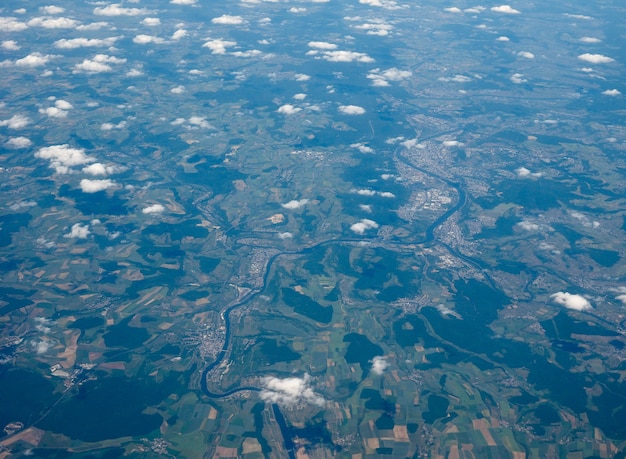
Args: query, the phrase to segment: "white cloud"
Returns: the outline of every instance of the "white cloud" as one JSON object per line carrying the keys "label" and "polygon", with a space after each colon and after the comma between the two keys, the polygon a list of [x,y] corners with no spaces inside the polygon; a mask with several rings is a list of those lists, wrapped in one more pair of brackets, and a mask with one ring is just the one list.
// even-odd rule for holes
{"label": "white cloud", "polygon": [[456,7],[448,7],[444,8],[444,11],[452,13],[461,13],[462,11],[460,8]]}
{"label": "white cloud", "polygon": [[527,221],[517,222],[516,226],[526,231],[537,231],[540,229],[540,225],[530,222]]}
{"label": "white cloud", "polygon": [[387,36],[393,28],[393,26],[386,24],[364,24],[362,25],[356,26],[353,28],[360,30],[366,30],[367,35],[382,36]]}
{"label": "white cloud", "polygon": [[464,83],[468,82],[472,80],[470,77],[463,75],[458,74],[451,78],[450,77],[450,81],[458,82],[460,83]]}
{"label": "white cloud", "polygon": [[388,366],[388,364],[384,357],[380,356],[376,356],[370,361],[372,364],[371,370],[374,374],[378,375],[382,375]]}
{"label": "white cloud", "polygon": [[531,172],[528,168],[522,166],[522,167],[517,168],[515,171],[518,176],[519,177],[523,178],[528,177],[540,177],[544,174],[540,172],[534,172],[536,173]]}
{"label": "white cloud", "polygon": [[600,223],[596,221],[593,221],[584,214],[580,212],[574,211],[570,211],[569,213],[571,217],[572,217],[578,220],[583,227],[592,228],[598,228],[600,225]]}
{"label": "white cloud", "polygon": [[621,95],[621,92],[617,89],[609,89],[611,90],[606,90],[601,93],[608,96],[616,96]]}
{"label": "white cloud", "polygon": [[462,320],[462,317],[456,312],[455,311],[444,304],[439,304],[435,307],[439,313],[443,316],[452,316]]}
{"label": "white cloud", "polygon": [[185,87],[181,85],[180,85],[171,89],[170,92],[174,94],[181,94],[185,92]]}
{"label": "white cloud", "polygon": [[291,406],[302,404],[312,404],[322,406],[325,404],[324,398],[314,392],[310,385],[310,375],[305,374],[303,378],[293,377],[281,379],[274,377],[266,377],[261,380],[264,387],[260,394],[261,398],[265,401],[282,405]]}
{"label": "white cloud", "polygon": [[137,77],[142,76],[145,74],[139,69],[135,68],[130,70],[126,73],[126,76],[131,77]]}
{"label": "white cloud", "polygon": [[521,84],[527,82],[527,79],[523,78],[523,74],[518,73],[514,73],[510,78],[510,81],[514,83],[515,84]]}
{"label": "white cloud", "polygon": [[362,196],[379,196],[385,198],[394,198],[396,197],[393,193],[389,192],[384,192],[371,190],[369,189],[351,189],[352,192]]}
{"label": "white cloud", "polygon": [[26,23],[18,21],[16,17],[0,17],[0,31],[5,32],[17,32],[22,31],[28,28],[28,26]]}
{"label": "white cloud", "polygon": [[208,121],[207,122],[205,117],[195,116],[193,116],[188,119],[188,121],[190,125],[198,127],[208,129],[214,129],[214,128]]}
{"label": "white cloud", "polygon": [[[621,301],[624,306],[626,306],[626,294],[621,294],[614,297],[618,300]],[[626,288],[622,287],[623,290],[621,291],[626,291]]]}
{"label": "white cloud", "polygon": [[197,0],[171,0],[170,2],[171,4],[184,5],[195,5],[197,2]]}
{"label": "white cloud", "polygon": [[381,76],[388,80],[395,81],[399,81],[411,77],[412,73],[409,71],[404,70],[400,70],[394,67],[386,70],[381,73]]}
{"label": "white cloud", "polygon": [[119,4],[111,4],[104,7],[96,7],[93,12],[95,15],[106,16],[135,16],[149,14],[149,10],[142,8],[129,8],[123,7]]}
{"label": "white cloud", "polygon": [[6,50],[13,51],[15,51],[21,49],[21,48],[17,43],[16,41],[12,40],[6,40],[1,43],[1,47]]}
{"label": "white cloud", "polygon": [[137,44],[147,44],[152,43],[157,44],[161,44],[165,43],[165,39],[155,36],[148,35],[144,34],[139,34],[133,38],[133,42]]}
{"label": "white cloud", "polygon": [[460,147],[464,145],[462,142],[455,140],[444,140],[442,143],[443,146],[448,147]]}
{"label": "white cloud", "polygon": [[337,50],[335,51],[323,51],[323,58],[330,62],[354,62],[371,63],[375,60],[369,56],[365,53],[349,51],[341,51]]}
{"label": "white cloud", "polygon": [[363,115],[366,111],[364,108],[356,105],[339,105],[338,110],[342,113],[346,115]]}
{"label": "white cloud", "polygon": [[278,234],[279,239],[286,240],[284,239],[289,239],[293,238],[293,234],[289,232],[283,232]]}
{"label": "white cloud", "polygon": [[375,76],[368,75],[367,78],[372,79],[372,85],[376,87],[385,87],[390,86],[389,82],[386,80],[382,78]]}
{"label": "white cloud", "polygon": [[211,129],[215,129],[206,119],[205,117],[193,116],[188,119],[182,118],[178,118],[171,122],[171,124],[176,126],[185,124],[186,123],[189,125],[188,128],[198,128]]}
{"label": "white cloud", "polygon": [[0,121],[0,127],[5,126],[11,129],[21,129],[27,126],[32,121],[28,117],[21,115],[13,115],[12,117],[6,120]]}
{"label": "white cloud", "polygon": [[107,175],[107,171],[105,165],[101,163],[94,163],[83,168],[82,171],[84,173],[95,176],[100,175]]}
{"label": "white cloud", "polygon": [[292,104],[284,104],[277,109],[277,112],[283,114],[287,115],[291,115],[296,113],[302,110],[301,108],[293,106]]}
{"label": "white cloud", "polygon": [[188,32],[184,29],[179,29],[175,31],[171,38],[173,40],[180,40],[180,39],[185,37],[188,36]]}
{"label": "white cloud", "polygon": [[55,107],[56,107],[63,110],[69,110],[73,108],[72,104],[62,99],[59,99],[55,101]]}
{"label": "white cloud", "polygon": [[320,41],[310,41],[308,44],[309,47],[317,49],[328,50],[333,50],[337,49],[337,45],[332,43]]}
{"label": "white cloud", "polygon": [[356,144],[351,144],[350,146],[357,149],[362,153],[367,154],[374,153],[374,149],[362,143],[354,143]]}
{"label": "white cloud", "polygon": [[373,86],[382,87],[389,86],[388,80],[391,81],[399,81],[411,77],[412,73],[409,71],[404,70],[400,70],[396,68],[392,68],[382,71],[378,68],[370,71],[366,78],[373,80]]}
{"label": "white cloud", "polygon": [[592,37],[582,37],[580,40],[581,42],[586,43],[593,44],[600,43],[601,41],[600,39]]}
{"label": "white cloud", "polygon": [[100,176],[112,174],[120,172],[126,169],[122,166],[112,165],[105,165],[101,163],[93,163],[83,168],[81,172],[94,176]]}
{"label": "white cloud", "polygon": [[294,76],[296,81],[306,81],[310,80],[310,76],[305,74],[295,74],[295,76]]}
{"label": "white cloud", "polygon": [[159,204],[155,204],[146,207],[142,209],[142,213],[147,214],[153,214],[162,213],[165,209],[164,205]]}
{"label": "white cloud", "polygon": [[157,17],[145,17],[141,22],[141,24],[152,27],[153,26],[157,26],[161,24],[161,22],[159,18]]}
{"label": "white cloud", "polygon": [[380,226],[374,221],[369,219],[361,219],[360,221],[350,226],[351,231],[361,235],[365,233],[366,230],[372,229],[376,229]]}
{"label": "white cloud", "polygon": [[211,21],[213,24],[232,25],[239,25],[245,23],[244,19],[240,16],[233,16],[224,14],[224,15],[212,19]]}
{"label": "white cloud", "polygon": [[458,74],[453,77],[442,77],[438,78],[438,81],[447,82],[452,81],[456,82],[463,83],[471,81],[471,78],[464,75],[463,75]]}
{"label": "white cloud", "polygon": [[[240,71],[233,71],[232,74],[238,82],[239,81],[245,81],[247,78],[246,72]],[[233,53],[231,54],[235,55],[238,53]]]}
{"label": "white cloud", "polygon": [[302,207],[308,203],[310,199],[302,199],[300,200],[292,200],[286,203],[280,205],[284,208],[289,209],[297,209]]}
{"label": "white cloud", "polygon": [[100,21],[84,25],[80,25],[76,27],[77,32],[78,31],[92,31],[99,30],[105,27],[107,27],[110,25],[106,22]]}
{"label": "white cloud", "polygon": [[74,49],[84,47],[92,47],[111,46],[121,37],[108,37],[110,38],[98,39],[79,38],[67,39],[63,39],[57,40],[54,44],[55,48],[66,49]]}
{"label": "white cloud", "polygon": [[583,296],[575,294],[571,294],[567,292],[562,292],[553,293],[550,297],[553,301],[569,309],[580,311],[590,310],[592,307],[588,300],[583,297]]}
{"label": "white cloud", "polygon": [[237,51],[232,53],[233,56],[238,57],[242,57],[247,58],[257,56],[263,53],[259,50],[253,49],[254,50],[242,51]]}
{"label": "white cloud", "polygon": [[51,326],[54,325],[49,319],[42,317],[35,317],[34,322],[35,320],[35,329],[40,332],[44,334],[49,334],[51,330]]}
{"label": "white cloud", "polygon": [[468,8],[464,9],[464,12],[473,13],[480,13],[486,9],[485,7],[479,6],[475,6],[477,7]]}
{"label": "white cloud", "polygon": [[39,113],[44,114],[50,117],[57,118],[64,118],[67,116],[68,112],[57,107],[46,107],[48,108],[43,108],[39,109]]}
{"label": "white cloud", "polygon": [[19,136],[21,137],[14,137],[9,139],[5,144],[6,147],[11,148],[27,148],[31,146],[33,142],[29,139],[25,137]]}
{"label": "white cloud", "polygon": [[82,225],[79,223],[75,223],[77,224],[72,225],[70,233],[65,234],[63,237],[67,238],[80,239],[87,239],[87,238],[91,232],[88,224]]}
{"label": "white cloud", "polygon": [[66,11],[63,7],[61,7],[53,5],[49,5],[47,6],[43,6],[39,8],[39,11],[45,14],[49,15],[60,14]]}
{"label": "white cloud", "polygon": [[27,25],[31,27],[40,27],[52,29],[65,28],[74,28],[80,23],[73,19],[62,17],[37,17],[28,21]]}
{"label": "white cloud", "polygon": [[519,56],[528,59],[534,59],[535,57],[535,55],[533,53],[525,51],[521,51],[516,54]]}
{"label": "white cloud", "polygon": [[614,61],[614,59],[604,55],[599,54],[595,54],[586,53],[579,55],[578,58],[583,61],[597,64],[602,63],[609,63]]}
{"label": "white cloud", "polygon": [[58,174],[62,174],[69,173],[73,166],[86,164],[94,161],[94,158],[85,155],[85,149],[78,149],[69,147],[67,143],[60,145],[55,145],[41,148],[35,153],[35,157],[50,160],[50,167],[54,168]]}
{"label": "white cloud", "polygon": [[38,341],[34,341],[32,342],[32,346],[36,353],[39,355],[45,354],[49,349],[51,345],[51,344],[48,338],[44,338],[44,339]]}
{"label": "white cloud", "polygon": [[296,100],[302,100],[306,99],[307,95],[304,93],[299,93],[297,94],[296,94],[292,97]]}
{"label": "white cloud", "polygon": [[100,129],[104,131],[108,131],[116,129],[122,129],[127,126],[126,125],[126,121],[120,121],[120,122],[116,124],[108,123],[103,123],[100,128]]}
{"label": "white cloud", "polygon": [[418,142],[418,139],[414,138],[416,139],[410,139],[404,140],[400,142],[401,145],[408,149],[415,148],[422,149],[426,147],[422,144]]}
{"label": "white cloud", "polygon": [[236,46],[237,42],[220,39],[210,39],[201,46],[211,49],[213,54],[225,54],[228,47]]}
{"label": "white cloud", "polygon": [[393,10],[394,9],[398,9],[397,2],[393,0],[359,0],[360,5],[361,4],[368,5],[374,7],[381,7],[381,8]]}
{"label": "white cloud", "polygon": [[307,9],[303,7],[291,7],[288,11],[288,12],[295,13],[302,13],[307,11]]}
{"label": "white cloud", "polygon": [[111,56],[103,54],[96,54],[93,60],[97,62],[103,62],[117,64],[122,64],[128,61],[124,58],[118,58],[114,56]]}
{"label": "white cloud", "polygon": [[497,6],[491,8],[491,11],[508,14],[518,14],[521,12],[508,5],[509,4],[505,5]]}
{"label": "white cloud", "polygon": [[510,41],[509,37],[505,36],[500,36],[495,40],[497,41],[504,42],[508,42]]}
{"label": "white cloud", "polygon": [[83,62],[74,66],[74,73],[82,72],[89,73],[97,73],[110,72],[113,70],[111,66],[101,63],[97,62],[87,59],[86,58]]}
{"label": "white cloud", "polygon": [[15,65],[25,67],[35,67],[44,65],[53,57],[49,55],[44,55],[38,52],[34,52],[23,58],[16,60]]}
{"label": "white cloud", "polygon": [[577,14],[564,13],[564,16],[570,17],[571,18],[587,20],[591,20],[594,19],[590,16]]}
{"label": "white cloud", "polygon": [[125,63],[127,59],[117,58],[113,56],[109,56],[104,54],[96,54],[92,60],[86,59],[81,63],[74,66],[74,73],[81,72],[92,73],[96,73],[109,72],[113,70],[109,64],[118,64]]}
{"label": "white cloud", "polygon": [[86,193],[94,193],[108,189],[117,186],[115,182],[109,179],[81,179],[80,184],[81,190]]}

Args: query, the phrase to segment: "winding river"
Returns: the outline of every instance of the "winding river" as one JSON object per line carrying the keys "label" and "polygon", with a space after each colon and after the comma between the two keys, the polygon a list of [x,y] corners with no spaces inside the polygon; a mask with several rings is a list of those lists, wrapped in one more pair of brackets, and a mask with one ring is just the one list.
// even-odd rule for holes
{"label": "winding river", "polygon": [[[226,308],[221,314],[224,320],[225,334],[224,344],[214,360],[204,368],[201,378],[201,391],[211,399],[222,399],[241,392],[249,391],[260,392],[262,388],[251,386],[243,386],[220,393],[209,390],[207,378],[208,374],[222,363],[228,354],[231,336],[231,313],[236,309],[248,303],[265,289],[273,265],[279,257],[289,255],[305,255],[322,246],[334,244],[361,242],[361,239],[339,238],[320,242],[297,251],[287,251],[276,254],[270,257],[266,265],[261,287],[248,293]],[[435,230],[442,225],[453,215],[464,207],[467,202],[467,194],[460,183],[453,182],[429,171],[421,169],[402,156],[396,151],[396,158],[409,166],[441,181],[455,190],[458,196],[457,203],[429,225],[422,240],[413,242],[413,244],[426,244],[435,240]],[[272,407],[274,416],[283,436],[285,448],[290,459],[295,459],[295,445],[289,428],[278,404],[274,403]],[[461,254],[456,250],[446,244],[441,244],[452,254],[477,267],[484,269],[483,263]],[[392,245],[400,245],[397,243],[388,243]]]}

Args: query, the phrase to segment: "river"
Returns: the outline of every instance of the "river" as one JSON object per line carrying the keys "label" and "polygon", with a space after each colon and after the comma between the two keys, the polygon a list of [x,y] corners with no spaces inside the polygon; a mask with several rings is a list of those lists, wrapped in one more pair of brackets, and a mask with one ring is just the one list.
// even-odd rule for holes
{"label": "river", "polygon": [[[272,266],[279,257],[289,255],[305,255],[315,249],[326,245],[347,243],[362,242],[362,239],[341,238],[322,241],[297,251],[286,251],[273,255],[266,264],[261,287],[249,293],[226,308],[222,313],[225,330],[225,338],[223,346],[213,362],[207,365],[201,375],[201,391],[210,398],[217,399],[225,398],[241,392],[249,391],[260,392],[261,388],[250,386],[243,386],[219,394],[208,389],[207,375],[224,361],[228,353],[231,336],[231,321],[230,316],[233,311],[251,301],[265,289]],[[422,240],[415,241],[411,244],[425,244],[436,240],[435,233],[436,229],[442,225],[453,215],[464,207],[467,202],[467,194],[460,184],[451,181],[431,172],[421,169],[402,156],[396,150],[395,157],[412,168],[438,179],[455,190],[458,196],[457,202],[428,227]],[[290,430],[278,404],[274,403],[272,407],[274,416],[283,436],[284,447],[290,459],[295,459],[295,445]],[[484,270],[484,265],[479,261],[461,254],[456,250],[446,244],[441,245],[454,255]],[[388,243],[397,247],[401,243]]]}

